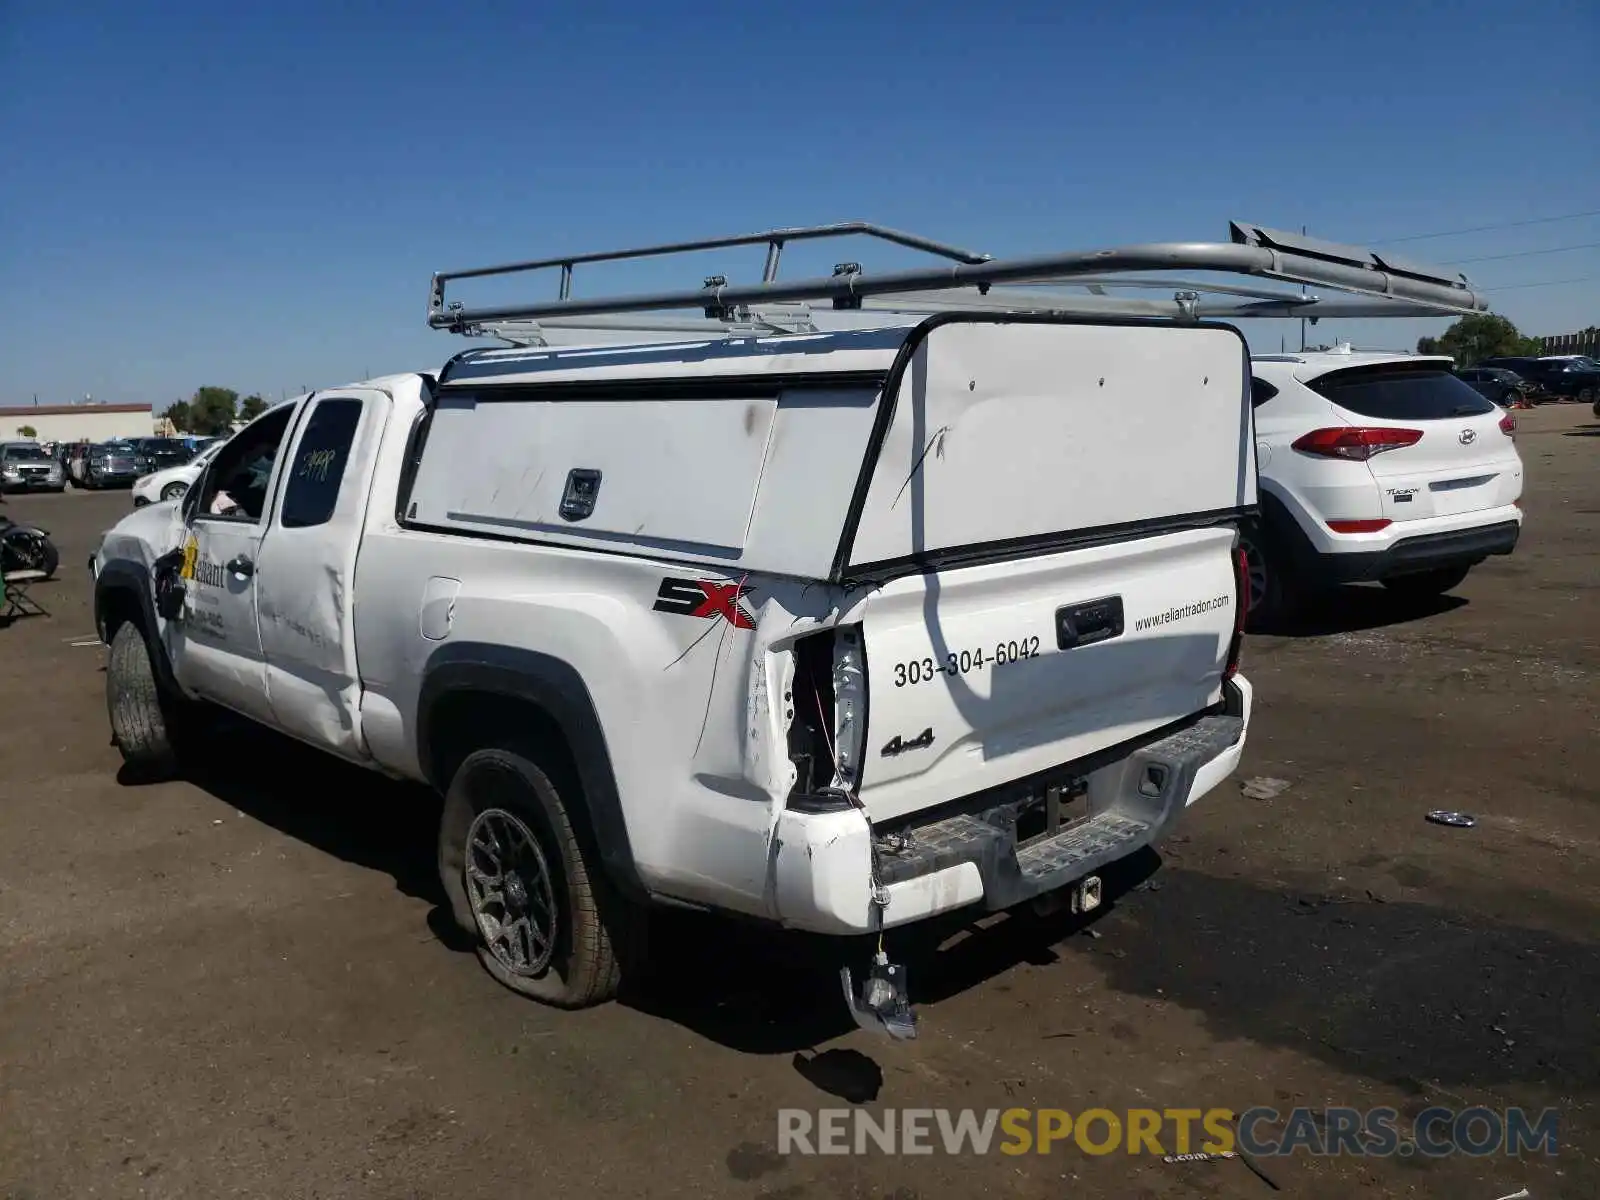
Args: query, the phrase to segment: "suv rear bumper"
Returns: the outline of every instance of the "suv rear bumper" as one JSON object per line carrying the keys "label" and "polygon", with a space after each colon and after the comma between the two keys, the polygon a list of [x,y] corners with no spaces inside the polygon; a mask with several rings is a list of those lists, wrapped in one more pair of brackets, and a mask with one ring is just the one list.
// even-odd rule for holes
{"label": "suv rear bumper", "polygon": [[[974,797],[952,814],[948,807],[919,824],[895,823],[890,830],[905,843],[897,853],[884,852],[884,832],[878,831],[877,874],[888,903],[883,915],[884,928],[903,925],[969,906],[993,912],[1065,887],[1164,838],[1184,810],[1236,770],[1245,742],[1254,692],[1247,680],[1238,675],[1225,686],[1222,708],[1158,732],[1081,774],[1088,788],[1086,818],[1049,837],[1017,845],[1014,790],[984,808],[984,797]],[[818,933],[850,936],[877,929],[873,897],[874,833],[860,810],[818,814],[785,810],[778,825],[774,868],[777,912],[783,925]]]}
{"label": "suv rear bumper", "polygon": [[1319,556],[1315,569],[1327,583],[1337,584],[1371,581],[1437,569],[1472,565],[1490,556],[1512,554],[1520,535],[1520,521],[1512,520],[1474,528],[1400,538],[1382,551],[1344,553]]}

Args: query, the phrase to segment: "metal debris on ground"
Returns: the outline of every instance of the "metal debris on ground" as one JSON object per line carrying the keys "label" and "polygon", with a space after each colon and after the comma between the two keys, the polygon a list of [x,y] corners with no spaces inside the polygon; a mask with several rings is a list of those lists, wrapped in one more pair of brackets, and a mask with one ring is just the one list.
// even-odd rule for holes
{"label": "metal debris on ground", "polygon": [[1427,813],[1425,818],[1428,822],[1451,827],[1470,828],[1476,826],[1476,818],[1466,813],[1452,810],[1434,810]]}
{"label": "metal debris on ground", "polygon": [[1241,790],[1244,796],[1253,799],[1267,800],[1277,796],[1290,786],[1290,781],[1271,777],[1253,777],[1243,783]]}

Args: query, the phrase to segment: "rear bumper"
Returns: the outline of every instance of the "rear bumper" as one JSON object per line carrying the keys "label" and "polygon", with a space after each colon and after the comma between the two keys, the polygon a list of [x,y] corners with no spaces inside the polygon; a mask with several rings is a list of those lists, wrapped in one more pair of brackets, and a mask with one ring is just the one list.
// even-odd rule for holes
{"label": "rear bumper", "polygon": [[972,905],[975,911],[998,911],[1067,886],[1164,838],[1185,809],[1235,771],[1244,747],[1254,694],[1249,682],[1240,675],[1226,686],[1223,710],[1192,719],[1089,765],[1077,775],[1087,785],[1086,818],[1054,835],[1017,846],[1016,789],[1001,789],[942,811],[920,823],[893,823],[888,832],[904,842],[888,854],[883,829],[873,830],[859,810],[814,814],[786,810],[779,822],[774,870],[778,916],[786,926],[824,934],[855,935],[878,929],[873,896],[874,863],[886,902],[883,927],[901,926]]}
{"label": "rear bumper", "polygon": [[1399,538],[1383,551],[1346,553],[1320,556],[1316,569],[1326,582],[1333,584],[1363,582],[1437,569],[1472,565],[1490,556],[1512,554],[1520,535],[1520,521],[1511,520],[1467,529]]}

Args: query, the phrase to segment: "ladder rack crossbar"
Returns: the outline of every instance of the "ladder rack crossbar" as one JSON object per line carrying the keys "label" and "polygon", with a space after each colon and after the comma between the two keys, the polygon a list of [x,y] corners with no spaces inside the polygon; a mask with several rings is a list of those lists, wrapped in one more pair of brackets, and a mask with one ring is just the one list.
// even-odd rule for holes
{"label": "ladder rack crossbar", "polygon": [[763,278],[768,282],[775,280],[781,249],[790,242],[861,235],[970,265],[987,261],[992,256],[969,251],[931,239],[867,222],[855,221],[824,225],[783,228],[757,233],[710,238],[609,251],[592,252],[440,273],[434,275],[434,284],[441,302],[446,281],[489,277],[561,267],[563,299],[569,295],[574,265],[622,261],[760,244],[766,244],[768,251]]}
{"label": "ladder rack crossbar", "polygon": [[[1190,319],[1200,316],[1344,315],[1326,301],[1254,289],[1195,283],[1196,291],[1207,288],[1254,299],[1253,304],[1199,303],[1195,291],[1180,291],[1172,302],[1029,295],[989,298],[992,288],[1013,285],[1139,286],[1139,281],[1117,278],[1130,273],[1195,270],[1320,286],[1366,298],[1362,316],[1436,316],[1487,311],[1487,300],[1464,275],[1393,258],[1381,252],[1330,243],[1234,221],[1229,243],[1155,243],[1128,247],[997,260],[861,221],[539,260],[436,274],[430,286],[429,326],[464,333],[503,323],[698,309],[715,323],[748,325],[750,311],[766,304],[830,301],[834,309],[859,310],[866,301],[969,289],[965,301],[974,308],[1057,312],[1082,311],[1084,299],[1104,300],[1099,311],[1129,312],[1128,305],[1153,304],[1152,314]],[[763,283],[731,286],[719,275],[700,289],[574,299],[569,292],[574,263],[620,260],[763,242],[769,251]],[[856,263],[842,264],[832,276],[779,282],[776,278],[777,255],[785,241],[863,234],[953,259],[953,265],[875,274],[864,273]],[[549,301],[470,309],[445,302],[445,283],[451,280],[524,272],[560,266],[561,296]]]}

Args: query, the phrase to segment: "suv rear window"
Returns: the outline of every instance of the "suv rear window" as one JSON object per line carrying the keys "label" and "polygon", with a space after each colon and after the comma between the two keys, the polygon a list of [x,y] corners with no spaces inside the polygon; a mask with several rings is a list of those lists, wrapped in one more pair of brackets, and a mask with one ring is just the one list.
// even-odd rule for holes
{"label": "suv rear window", "polygon": [[1450,372],[1435,365],[1382,364],[1341,369],[1308,381],[1307,386],[1333,403],[1357,415],[1381,420],[1424,421],[1485,414],[1496,411],[1496,406]]}

